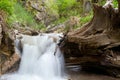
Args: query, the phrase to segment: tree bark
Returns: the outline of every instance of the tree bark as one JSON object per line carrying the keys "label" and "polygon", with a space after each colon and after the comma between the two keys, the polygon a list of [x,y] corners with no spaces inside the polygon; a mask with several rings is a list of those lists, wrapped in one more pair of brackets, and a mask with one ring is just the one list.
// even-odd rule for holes
{"label": "tree bark", "polygon": [[66,58],[67,58],[67,62],[73,62],[75,65],[75,63],[79,64],[78,63],[85,67],[86,66],[88,67],[97,65],[103,69],[110,74],[116,76],[116,77],[120,77],[120,41],[120,5],[120,0],[118,0],[118,4],[119,4],[118,10],[114,9],[112,3],[108,1],[110,1],[111,0],[107,0],[106,4],[104,6],[100,6],[95,4],[93,4],[93,7],[94,15],[91,21],[86,24],[79,29],[75,31],[69,32],[67,35],[65,40],[64,41],[65,44],[62,47],[63,50]]}

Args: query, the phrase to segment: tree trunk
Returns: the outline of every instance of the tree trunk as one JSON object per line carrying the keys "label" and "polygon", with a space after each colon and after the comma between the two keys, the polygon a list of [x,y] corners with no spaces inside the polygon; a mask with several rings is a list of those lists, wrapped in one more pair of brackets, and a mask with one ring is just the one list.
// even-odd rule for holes
{"label": "tree trunk", "polygon": [[111,1],[112,0],[107,0],[106,4],[104,6],[100,6],[95,4],[93,6],[94,14],[93,18],[90,22],[86,24],[81,28],[76,31],[70,32],[67,35],[65,40],[64,41],[65,44],[64,45],[62,48],[65,54],[65,57],[67,57],[67,62],[73,62],[75,65],[75,63],[79,64],[78,63],[85,67],[89,67],[97,65],[97,67],[100,67],[106,71],[110,74],[116,76],[116,77],[120,77],[120,0],[118,0],[119,7],[118,10],[113,8]]}

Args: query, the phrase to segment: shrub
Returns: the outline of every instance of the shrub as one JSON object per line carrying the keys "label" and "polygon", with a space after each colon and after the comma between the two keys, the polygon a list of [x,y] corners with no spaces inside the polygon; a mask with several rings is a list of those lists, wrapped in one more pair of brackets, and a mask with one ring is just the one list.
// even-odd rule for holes
{"label": "shrub", "polygon": [[49,13],[50,14],[52,14],[58,16],[59,15],[58,12],[58,7],[55,0],[46,0],[45,3],[47,10]]}
{"label": "shrub", "polygon": [[6,12],[7,14],[11,15],[13,13],[14,7],[13,9],[14,3],[16,1],[8,0],[0,0],[0,10],[2,10]]}
{"label": "shrub", "polygon": [[76,3],[76,0],[57,0],[57,4],[59,8],[59,10],[60,12],[70,8]]}
{"label": "shrub", "polygon": [[[113,0],[113,4],[115,8],[118,7],[118,3],[117,0]],[[106,0],[102,1],[101,0],[100,5],[103,5],[107,2],[105,1]]]}
{"label": "shrub", "polygon": [[93,12],[91,11],[90,13],[85,16],[81,16],[80,21],[80,26],[81,26],[86,23],[90,21],[93,17]]}
{"label": "shrub", "polygon": [[118,3],[117,0],[115,0],[113,1],[114,7],[118,7]]}
{"label": "shrub", "polygon": [[29,27],[40,29],[40,28],[44,26],[41,24],[36,23],[35,19],[34,21],[34,16],[29,12],[26,11],[25,8],[23,8],[21,4],[17,3],[14,5],[14,10],[12,15],[10,16],[9,17],[7,23],[8,21],[8,24],[12,26],[13,23],[18,22],[26,27],[26,26]]}

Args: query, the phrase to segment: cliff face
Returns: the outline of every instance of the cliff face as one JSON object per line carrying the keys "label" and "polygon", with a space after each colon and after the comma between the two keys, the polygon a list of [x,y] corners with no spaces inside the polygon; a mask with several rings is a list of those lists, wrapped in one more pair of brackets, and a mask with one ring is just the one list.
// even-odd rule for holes
{"label": "cliff face", "polygon": [[52,0],[49,2],[47,1],[49,0],[26,0],[28,1],[24,1],[22,2],[24,6],[25,6],[27,10],[31,12],[35,15],[35,19],[39,22],[43,23],[46,27],[53,21],[55,21],[59,16],[57,13],[53,12],[51,8],[53,6],[50,6],[52,2],[53,2],[54,4],[54,0],[52,1]]}
{"label": "cliff face", "polygon": [[4,65],[6,61],[9,61],[11,56],[15,53],[14,48],[14,42],[12,32],[9,32],[8,27],[7,29],[6,20],[5,22],[6,17],[5,13],[2,11],[0,11],[0,74],[1,74],[5,72],[6,72],[7,69],[5,70],[2,69],[11,65],[8,64]]}

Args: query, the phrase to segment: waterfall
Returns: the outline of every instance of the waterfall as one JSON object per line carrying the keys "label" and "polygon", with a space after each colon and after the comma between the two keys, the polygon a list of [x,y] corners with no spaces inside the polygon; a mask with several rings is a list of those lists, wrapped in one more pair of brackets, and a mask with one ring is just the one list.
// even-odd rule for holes
{"label": "waterfall", "polygon": [[[57,34],[53,33],[47,34],[43,33],[45,34],[41,34],[37,36],[34,36],[22,35],[21,43],[22,47],[22,51],[18,50],[16,51],[23,52],[19,54],[21,54],[21,60],[20,65],[18,71],[14,73],[6,74],[0,77],[0,80],[68,80],[65,78],[64,67],[64,60],[63,55],[60,50],[58,44],[57,46],[58,42],[59,44],[60,36],[64,36],[61,34]],[[19,41],[17,38],[16,42],[17,50],[18,48],[19,50],[18,45],[20,45],[18,41]]]}

